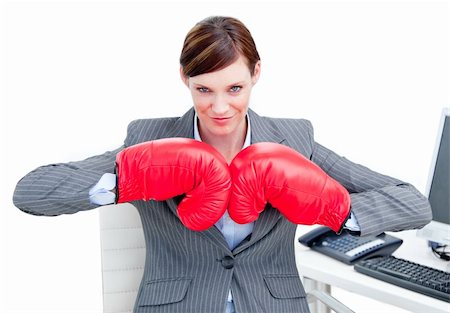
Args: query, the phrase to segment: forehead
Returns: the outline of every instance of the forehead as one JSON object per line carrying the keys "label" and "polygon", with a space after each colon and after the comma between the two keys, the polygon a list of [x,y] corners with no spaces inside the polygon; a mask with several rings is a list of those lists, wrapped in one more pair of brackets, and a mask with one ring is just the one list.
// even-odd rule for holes
{"label": "forehead", "polygon": [[214,72],[202,74],[195,76],[189,78],[189,82],[195,84],[212,87],[228,86],[229,85],[238,82],[243,82],[251,80],[251,74],[245,59],[241,55],[235,62],[224,68],[220,70]]}

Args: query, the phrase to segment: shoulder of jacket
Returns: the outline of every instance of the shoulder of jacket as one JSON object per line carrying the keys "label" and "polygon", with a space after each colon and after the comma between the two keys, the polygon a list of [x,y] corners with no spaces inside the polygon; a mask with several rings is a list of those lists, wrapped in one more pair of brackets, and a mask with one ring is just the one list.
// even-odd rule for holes
{"label": "shoulder of jacket", "polygon": [[160,118],[142,119],[137,119],[132,121],[128,124],[127,131],[127,137],[125,141],[126,146],[132,145],[144,141],[158,139],[165,136],[168,131],[179,118],[180,117],[164,117]]}
{"label": "shoulder of jacket", "polygon": [[314,130],[312,124],[309,120],[301,118],[267,118],[268,123],[271,123],[280,132],[281,136],[285,138],[284,144],[285,144],[296,150],[301,153],[306,157],[310,158],[312,153],[315,142],[314,137]]}
{"label": "shoulder of jacket", "polygon": [[128,125],[128,129],[131,130],[142,127],[153,127],[154,125],[171,124],[175,122],[180,117],[159,117],[161,118],[156,118],[138,119],[131,121]]}
{"label": "shoulder of jacket", "polygon": [[312,131],[313,127],[311,121],[307,119],[301,118],[290,118],[270,117],[262,117],[265,119],[270,123],[272,123],[276,125],[279,125],[279,127],[288,129],[293,128],[297,128],[303,129],[307,131]]}

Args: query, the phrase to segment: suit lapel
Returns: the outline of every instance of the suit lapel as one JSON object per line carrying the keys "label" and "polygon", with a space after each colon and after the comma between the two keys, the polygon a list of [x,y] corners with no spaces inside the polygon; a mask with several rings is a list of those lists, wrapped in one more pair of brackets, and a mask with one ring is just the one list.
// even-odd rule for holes
{"label": "suit lapel", "polygon": [[255,225],[249,241],[244,242],[233,250],[233,254],[237,254],[248,248],[263,238],[275,225],[281,217],[281,215],[278,210],[274,209],[269,203],[264,210],[255,222]]}
{"label": "suit lapel", "polygon": [[[260,142],[270,142],[283,143],[285,139],[280,132],[277,126],[272,122],[274,121],[257,115],[256,113],[249,109],[248,114],[250,120],[251,130],[251,142],[252,144]],[[255,222],[254,229],[250,240],[237,247],[233,252],[235,254],[239,253],[257,242],[265,236],[275,225],[281,217],[281,214],[269,204],[267,204],[264,210]]]}
{"label": "suit lapel", "polygon": [[250,120],[251,130],[251,142],[252,144],[260,142],[268,142],[283,143],[285,140],[284,136],[281,133],[279,129],[275,124],[273,119],[270,119],[260,116],[250,109],[249,108],[248,115]]}
{"label": "suit lapel", "polygon": [[[226,251],[229,255],[231,252],[225,239],[221,232],[214,226],[212,226],[207,230],[199,232],[194,232],[209,239],[210,241],[221,249]],[[177,197],[166,200],[166,202],[172,212],[176,215],[177,215],[177,208],[182,198],[182,196],[178,197]]]}
{"label": "suit lapel", "polygon": [[[174,123],[174,125],[167,137],[173,137],[194,138],[193,121],[195,114],[194,108],[192,108],[188,111]],[[208,230],[196,233],[209,239],[214,244],[229,254],[232,254],[225,239],[221,232],[214,226],[211,226]],[[178,205],[182,198],[183,197],[176,197],[168,200],[166,202],[169,207],[174,214],[177,215],[177,209]]]}
{"label": "suit lapel", "polygon": [[[251,143],[266,142],[284,143],[285,139],[272,119],[265,118],[258,115],[253,111],[249,109],[248,112],[251,128]],[[232,253],[236,254],[240,252],[262,239],[275,225],[282,215],[269,204],[268,204],[255,223],[254,229],[250,240],[237,247]],[[193,120],[195,113],[194,109],[192,108],[176,121],[171,131],[169,132],[167,137],[176,137],[193,138]],[[230,252],[227,244],[221,232],[214,226],[205,231],[199,232],[199,234],[209,239],[221,249]],[[177,214],[177,207],[179,202],[176,198],[165,201],[174,214]]]}
{"label": "suit lapel", "polygon": [[198,234],[207,238],[214,244],[222,250],[226,252],[226,253],[230,255],[232,254],[226,241],[224,236],[216,226],[211,226],[208,230],[200,232],[198,232]]}

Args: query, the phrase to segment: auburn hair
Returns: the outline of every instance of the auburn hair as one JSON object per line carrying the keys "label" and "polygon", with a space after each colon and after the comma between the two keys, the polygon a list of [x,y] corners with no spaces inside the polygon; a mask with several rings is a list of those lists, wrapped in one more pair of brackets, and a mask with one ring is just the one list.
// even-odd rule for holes
{"label": "auburn hair", "polygon": [[184,76],[191,77],[198,75],[213,72],[224,68],[236,61],[242,55],[246,60],[250,71],[253,76],[255,65],[260,59],[255,43],[250,32],[244,24],[236,18],[220,16],[211,16],[199,22],[190,30],[185,38],[180,58],[180,62]]}

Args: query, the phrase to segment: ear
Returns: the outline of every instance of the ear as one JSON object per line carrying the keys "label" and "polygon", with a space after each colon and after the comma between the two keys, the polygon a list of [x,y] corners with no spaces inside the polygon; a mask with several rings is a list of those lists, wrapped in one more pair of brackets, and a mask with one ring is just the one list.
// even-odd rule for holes
{"label": "ear", "polygon": [[252,77],[252,81],[253,85],[255,85],[259,79],[260,74],[261,70],[261,61],[259,61],[255,64],[254,71]]}
{"label": "ear", "polygon": [[180,68],[180,76],[184,84],[189,88],[189,77],[185,75],[183,71],[183,67],[181,65]]}

